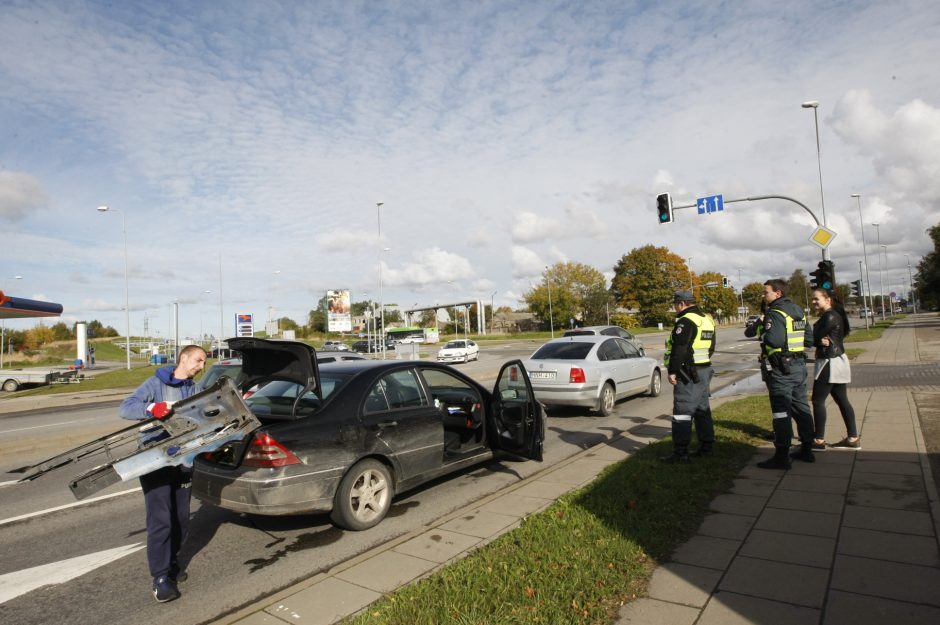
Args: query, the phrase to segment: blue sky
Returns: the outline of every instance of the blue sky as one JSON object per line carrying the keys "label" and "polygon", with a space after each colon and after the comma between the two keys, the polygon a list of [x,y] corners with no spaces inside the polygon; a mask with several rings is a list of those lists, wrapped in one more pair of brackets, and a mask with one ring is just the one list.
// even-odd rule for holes
{"label": "blue sky", "polygon": [[[218,331],[220,255],[225,324],[246,311],[263,323],[270,307],[301,322],[327,289],[351,288],[353,300],[378,298],[378,257],[383,264],[384,299],[406,307],[475,298],[515,307],[549,264],[566,260],[590,264],[609,276],[616,261],[632,249],[652,242],[691,259],[693,271],[718,271],[747,282],[814,267],[820,252],[809,243],[810,216],[784,202],[734,203],[718,216],[679,211],[674,225],[656,224],[654,195],[669,190],[679,204],[720,192],[728,199],[765,194],[792,195],[821,214],[813,112],[800,102],[817,99],[825,202],[829,226],[839,234],[830,248],[842,281],[856,278],[862,251],[858,208],[850,193],[860,193],[875,287],[876,231],[888,249],[888,283],[899,291],[908,253],[914,264],[930,247],[924,230],[940,221],[940,8],[933,2],[298,2],[124,2],[0,0],[0,287],[11,294],[63,303],[65,321],[96,318],[123,331],[124,273],[120,214],[95,211],[102,203],[121,210],[127,224],[131,332],[169,333],[171,302],[181,302],[181,332]],[[382,240],[377,240],[377,201],[381,207]]]}

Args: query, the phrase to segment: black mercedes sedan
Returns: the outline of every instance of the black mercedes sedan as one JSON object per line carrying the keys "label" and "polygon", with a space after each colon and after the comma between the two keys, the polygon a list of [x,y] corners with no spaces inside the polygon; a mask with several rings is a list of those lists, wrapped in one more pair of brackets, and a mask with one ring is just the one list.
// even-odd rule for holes
{"label": "black mercedes sedan", "polygon": [[541,462],[544,437],[544,415],[520,360],[505,363],[491,391],[448,365],[421,361],[349,361],[318,365],[313,348],[298,342],[244,338],[229,340],[242,355],[243,363],[237,384],[240,388],[261,387],[244,401],[262,425],[244,439],[195,458],[192,494],[202,501],[234,511],[264,515],[284,515],[329,512],[336,526],[361,531],[377,524],[386,516],[394,495],[456,470],[492,459],[498,451]]}

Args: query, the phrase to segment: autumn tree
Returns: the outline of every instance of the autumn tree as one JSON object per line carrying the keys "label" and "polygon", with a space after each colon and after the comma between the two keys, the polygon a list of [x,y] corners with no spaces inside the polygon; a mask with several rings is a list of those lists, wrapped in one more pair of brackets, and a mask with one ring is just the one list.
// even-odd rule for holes
{"label": "autumn tree", "polygon": [[51,342],[55,339],[53,329],[42,324],[40,324],[35,327],[26,331],[25,338],[25,348],[32,350],[38,349]]}
{"label": "autumn tree", "polygon": [[54,341],[66,341],[75,339],[75,335],[66,323],[60,321],[51,326]]}
{"label": "autumn tree", "polygon": [[697,285],[694,291],[700,309],[716,318],[724,318],[735,314],[738,306],[737,298],[732,288],[722,286],[722,275],[716,272],[704,272],[698,276],[701,286]]}
{"label": "autumn tree", "polygon": [[760,314],[762,309],[763,297],[763,283],[753,282],[744,286],[743,293],[745,305],[748,309],[750,314]]}
{"label": "autumn tree", "polygon": [[551,309],[551,324],[556,328],[568,327],[570,319],[578,320],[584,325],[600,324],[606,322],[607,306],[609,300],[605,277],[596,269],[587,265],[570,261],[557,263],[544,272],[542,282],[522,296],[533,314],[548,323]]}
{"label": "autumn tree", "polygon": [[917,267],[917,272],[915,278],[915,285],[917,293],[918,309],[935,309],[940,303],[940,223],[930,228],[926,232],[933,242],[934,249],[923,257]]}
{"label": "autumn tree", "polygon": [[675,317],[672,311],[674,291],[681,289],[689,289],[691,283],[694,279],[684,259],[666,248],[649,245],[633,250],[621,258],[614,267],[614,276],[610,290],[612,297],[618,306],[638,309],[641,323],[646,326],[669,322]]}

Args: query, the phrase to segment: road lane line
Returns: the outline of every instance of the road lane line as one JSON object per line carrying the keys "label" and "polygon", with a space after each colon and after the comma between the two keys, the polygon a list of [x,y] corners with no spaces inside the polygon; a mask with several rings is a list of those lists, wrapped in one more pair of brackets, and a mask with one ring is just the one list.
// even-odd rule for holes
{"label": "road lane line", "polygon": [[60,584],[78,577],[142,549],[144,543],[137,543],[123,546],[9,573],[0,576],[0,604],[44,586]]}
{"label": "road lane line", "polygon": [[42,428],[55,427],[61,425],[75,423],[84,421],[86,420],[71,420],[69,421],[56,423],[44,425],[34,426],[27,427],[7,430],[0,430],[0,434],[16,432]]}
{"label": "road lane line", "polygon": [[108,499],[140,491],[140,487],[130,489],[68,504],[26,514],[6,519],[0,520],[0,526],[18,521],[51,513]]}

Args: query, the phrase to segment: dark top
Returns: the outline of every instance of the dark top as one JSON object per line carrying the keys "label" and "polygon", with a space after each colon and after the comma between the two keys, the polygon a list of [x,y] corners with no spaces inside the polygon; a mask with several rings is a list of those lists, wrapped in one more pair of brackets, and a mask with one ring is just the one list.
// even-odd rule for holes
{"label": "dark top", "polygon": [[[813,327],[812,345],[805,345],[806,348],[815,347],[815,359],[823,359],[833,357],[844,353],[844,331],[842,317],[836,310],[830,309],[822,314]],[[829,337],[832,345],[828,348],[822,345],[821,339],[825,337]]]}

